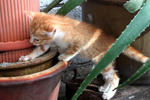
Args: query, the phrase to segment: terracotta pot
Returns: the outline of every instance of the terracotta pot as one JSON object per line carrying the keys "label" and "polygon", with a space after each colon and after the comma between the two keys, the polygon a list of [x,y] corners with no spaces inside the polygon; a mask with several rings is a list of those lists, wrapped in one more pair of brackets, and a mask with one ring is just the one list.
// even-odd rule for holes
{"label": "terracotta pot", "polygon": [[[88,0],[88,2],[86,2],[82,5],[83,11],[83,20],[90,23],[94,24],[101,28],[107,33],[112,34],[117,37],[117,35],[118,37],[121,33],[129,23],[136,13],[134,14],[129,13],[126,9],[123,8],[123,4],[128,0]],[[117,60],[117,69],[119,70],[118,72],[121,77],[121,81],[124,81],[130,77],[137,69],[141,67],[141,63],[139,63],[122,55]],[[142,36],[135,41],[132,45],[138,50],[145,54],[145,55],[150,57],[150,46],[148,46],[149,44],[148,45],[150,38],[150,28],[149,28],[144,32],[143,32]],[[150,77],[150,71],[147,72],[147,73],[134,83],[135,84],[141,84],[145,85],[146,84],[150,84],[149,75]]]}
{"label": "terracotta pot", "polygon": [[68,63],[61,62],[56,59],[56,49],[51,49],[48,53],[42,56],[31,61],[25,62],[26,63],[21,62],[3,65],[0,65],[1,70],[0,73],[1,77],[0,78],[0,100],[57,100],[59,89],[62,71],[65,69]]}
{"label": "terracotta pot", "polygon": [[32,46],[29,42],[29,20],[25,14],[24,13],[25,10],[38,11],[40,11],[40,1],[38,0],[0,0],[0,24],[0,45],[0,63],[3,62],[16,62],[21,55],[25,55],[29,53],[32,49]]}

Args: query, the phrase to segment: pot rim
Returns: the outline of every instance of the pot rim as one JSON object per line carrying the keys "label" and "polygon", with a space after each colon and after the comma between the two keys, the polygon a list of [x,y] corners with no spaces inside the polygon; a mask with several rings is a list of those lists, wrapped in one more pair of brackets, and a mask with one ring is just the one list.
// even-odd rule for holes
{"label": "pot rim", "polygon": [[41,56],[30,61],[22,62],[8,63],[8,66],[7,63],[5,67],[0,64],[0,70],[5,70],[17,68],[22,68],[30,66],[33,66],[38,64],[43,63],[53,58],[57,53],[57,49],[55,48],[51,48],[47,53]]}
{"label": "pot rim", "polygon": [[42,71],[35,73],[21,76],[9,77],[0,77],[0,86],[4,86],[13,85],[22,84],[29,83],[40,80],[47,78],[52,77],[58,74],[64,70],[65,69],[66,69],[69,62],[67,62],[59,61],[57,64],[52,67]]}

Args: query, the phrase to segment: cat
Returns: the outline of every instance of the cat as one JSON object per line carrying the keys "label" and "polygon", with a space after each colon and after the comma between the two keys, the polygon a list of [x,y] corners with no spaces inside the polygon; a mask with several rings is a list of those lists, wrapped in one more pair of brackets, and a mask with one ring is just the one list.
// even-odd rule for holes
{"label": "cat", "polygon": [[[64,61],[65,62],[69,61],[73,58],[78,54],[86,58],[90,58],[93,62],[97,63],[99,62],[101,58],[111,46],[114,41],[115,43],[115,38],[112,36],[103,32],[101,29],[86,23],[75,20],[65,16],[56,15],[43,13],[41,12],[33,12],[27,11],[25,12],[31,21],[30,24],[30,42],[37,47],[29,54],[25,56],[21,56],[18,61],[26,61],[31,60],[43,54],[53,45],[57,47],[60,54],[57,59]],[[113,90],[118,86],[119,82],[119,78],[115,70],[114,71],[113,61],[108,67],[103,70],[101,74],[103,75],[105,82],[104,86],[99,87],[99,91],[104,93],[103,94],[102,96],[104,100],[105,99],[109,100],[110,99],[115,95],[116,91],[117,90]],[[129,46],[123,53],[128,56],[134,59],[143,63],[145,63],[148,59],[149,58],[145,56],[133,48],[133,47]]]}

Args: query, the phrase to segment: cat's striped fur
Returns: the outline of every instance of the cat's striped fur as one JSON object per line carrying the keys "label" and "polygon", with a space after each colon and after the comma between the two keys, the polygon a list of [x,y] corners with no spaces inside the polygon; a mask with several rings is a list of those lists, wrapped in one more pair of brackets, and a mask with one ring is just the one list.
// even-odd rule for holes
{"label": "cat's striped fur", "polygon": [[[37,12],[26,12],[26,14],[30,17],[31,21],[30,26],[31,37],[30,42],[37,46],[35,50],[28,55],[20,57],[19,61],[25,61],[33,59],[41,55],[46,52],[51,45],[55,45],[60,53],[59,57],[58,58],[59,60],[68,61],[70,60],[78,54],[80,53],[83,57],[92,59],[95,63],[99,63],[98,62],[101,58],[111,46],[115,39],[114,37],[108,34],[105,34],[101,29],[77,20],[76,20],[66,17],[55,15]],[[115,71],[113,67],[113,63],[111,63],[108,67],[103,70],[102,74],[105,80],[105,82],[104,86],[100,87],[99,90],[104,93],[103,94],[103,98],[106,99],[111,99],[115,94],[117,92],[112,90],[117,87],[119,83],[119,78]],[[138,51],[133,48],[133,47],[129,46],[123,53],[128,56],[134,59],[143,63],[147,61],[149,57],[146,57]]]}

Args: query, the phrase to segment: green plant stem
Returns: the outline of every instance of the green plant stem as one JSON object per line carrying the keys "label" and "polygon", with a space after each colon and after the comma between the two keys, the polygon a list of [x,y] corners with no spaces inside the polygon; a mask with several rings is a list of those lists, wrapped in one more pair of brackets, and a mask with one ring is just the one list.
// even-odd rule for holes
{"label": "green plant stem", "polygon": [[59,10],[56,14],[65,15],[78,5],[84,2],[85,1],[87,0],[67,0],[69,1],[65,3],[64,6],[60,7],[62,8],[60,9]]}
{"label": "green plant stem", "polygon": [[122,33],[121,35],[115,42],[112,46],[102,58],[100,61],[95,67],[89,74],[82,83],[73,97],[72,100],[77,100],[77,99],[79,96],[92,80],[105,68],[117,57],[118,57],[121,52],[130,45],[130,43],[134,41],[140,34],[142,32],[147,28],[150,23],[150,12],[149,14],[150,6],[150,0],[147,0],[145,4],[134,18]]}
{"label": "green plant stem", "polygon": [[48,5],[43,11],[44,12],[48,12],[59,3],[63,0],[53,0],[53,2]]}

